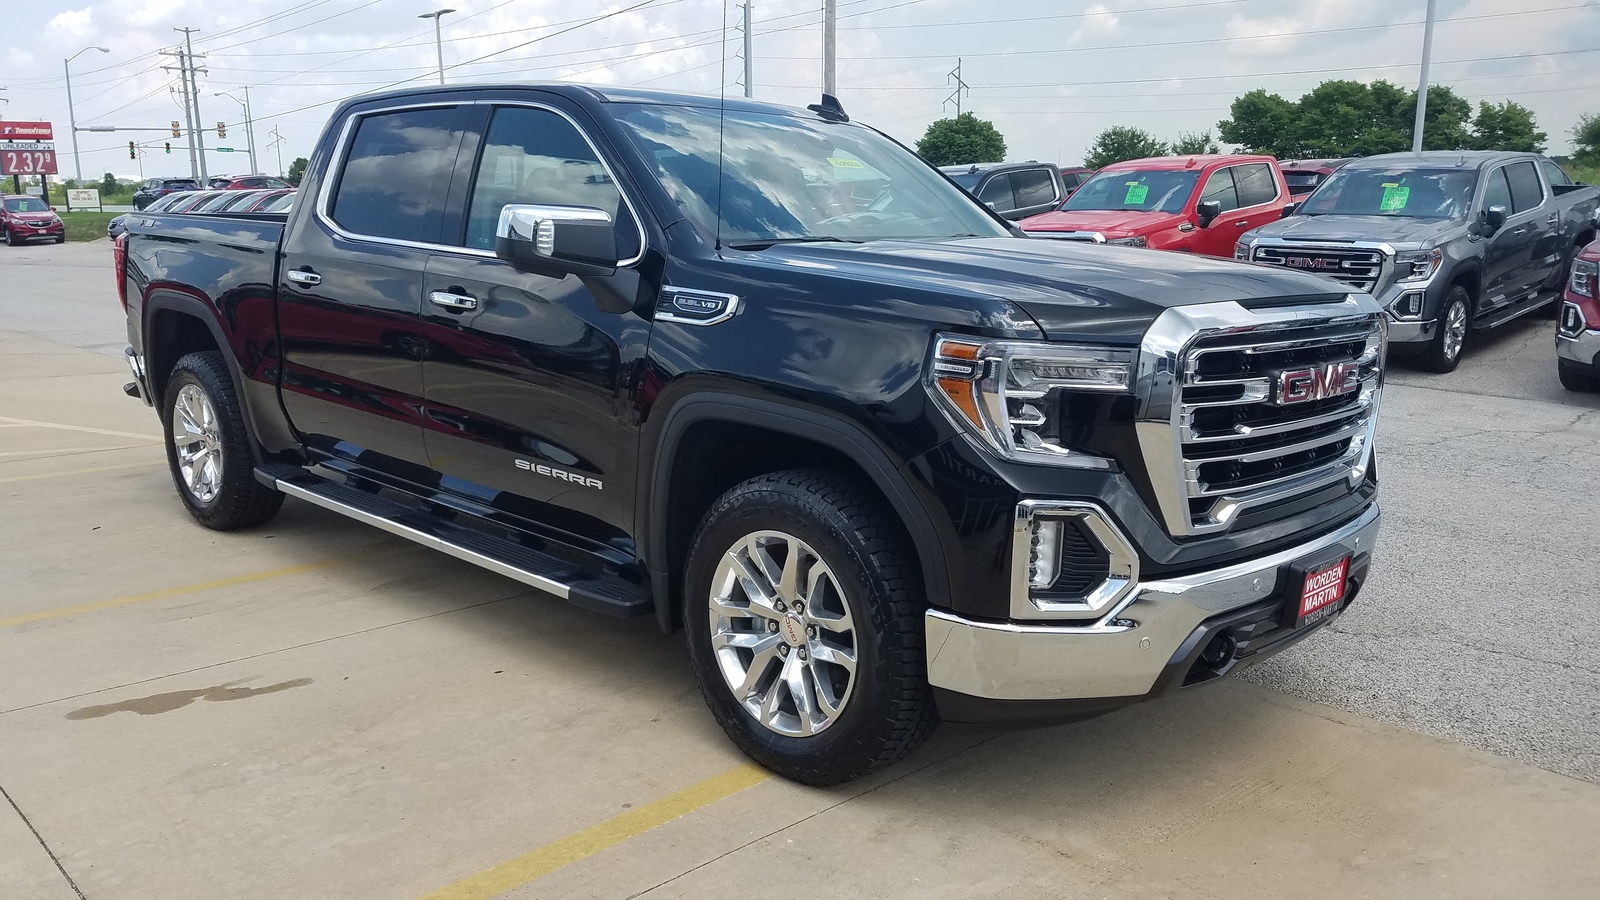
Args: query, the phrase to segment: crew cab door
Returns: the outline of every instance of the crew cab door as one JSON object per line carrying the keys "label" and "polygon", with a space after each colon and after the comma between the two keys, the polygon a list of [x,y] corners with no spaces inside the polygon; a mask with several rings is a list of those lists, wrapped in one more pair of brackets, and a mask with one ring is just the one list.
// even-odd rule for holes
{"label": "crew cab door", "polygon": [[1538,209],[1518,211],[1510,178],[1512,168],[1519,163],[1493,167],[1486,177],[1481,209],[1485,211],[1494,206],[1503,207],[1507,213],[1505,224],[1488,237],[1485,250],[1483,289],[1478,308],[1485,311],[1502,307],[1521,299],[1529,280],[1533,246],[1537,238],[1537,230],[1530,224],[1536,216]]}
{"label": "crew cab door", "polygon": [[355,113],[348,119],[327,169],[314,185],[308,185],[286,231],[277,292],[283,363],[281,394],[289,418],[312,451],[346,458],[415,481],[429,476],[422,434],[423,406],[422,360],[428,346],[420,318],[424,269],[441,229],[448,179],[471,107],[437,104]]}
{"label": "crew cab door", "polygon": [[1217,202],[1223,212],[1205,227],[1199,227],[1198,217],[1196,230],[1189,235],[1188,248],[1193,252],[1210,256],[1231,258],[1239,236],[1248,231],[1248,219],[1237,214],[1240,204],[1231,166],[1215,169],[1204,181],[1199,194],[1190,209],[1191,216],[1199,203]]}
{"label": "crew cab door", "polygon": [[609,167],[578,122],[553,99],[550,106],[522,103],[479,108],[484,120],[474,129],[475,161],[465,152],[452,189],[452,216],[445,242],[455,246],[432,254],[424,280],[424,311],[428,350],[422,365],[428,410],[426,444],[430,461],[445,489],[589,541],[629,550],[638,431],[631,392],[642,370],[650,323],[633,313],[601,312],[590,290],[613,283],[637,291],[640,279],[629,269],[609,278],[554,277],[519,271],[494,255],[496,223],[507,203],[600,207],[616,221],[618,249],[625,260],[637,260],[643,249],[642,232]]}

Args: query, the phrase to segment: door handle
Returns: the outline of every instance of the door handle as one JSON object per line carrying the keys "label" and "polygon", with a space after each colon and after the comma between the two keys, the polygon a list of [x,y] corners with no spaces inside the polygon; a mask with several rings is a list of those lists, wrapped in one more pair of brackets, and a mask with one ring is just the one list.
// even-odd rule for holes
{"label": "door handle", "polygon": [[322,280],[321,276],[307,267],[300,270],[291,270],[286,273],[286,278],[291,282],[298,285],[307,286],[315,286],[320,284]]}
{"label": "door handle", "polygon": [[434,291],[430,293],[430,301],[434,304],[448,309],[460,311],[475,310],[478,305],[478,300],[472,296],[445,291]]}
{"label": "door handle", "polygon": [[1240,220],[1235,223],[1237,227],[1248,227],[1248,220]]}

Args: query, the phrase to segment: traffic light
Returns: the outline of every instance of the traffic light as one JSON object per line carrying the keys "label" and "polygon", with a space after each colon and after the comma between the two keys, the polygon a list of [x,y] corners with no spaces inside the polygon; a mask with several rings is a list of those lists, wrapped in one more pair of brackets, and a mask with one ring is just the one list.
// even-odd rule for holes
{"label": "traffic light", "polygon": [[136,147],[135,142],[131,141],[128,144],[130,159],[137,159]]}
{"label": "traffic light", "polygon": [[172,137],[181,137],[180,125],[179,121],[175,120],[170,122]]}
{"label": "traffic light", "polygon": [[218,122],[217,126],[218,138],[226,138],[226,126],[224,122]]}
{"label": "traffic light", "polygon": [[171,154],[172,151],[170,142],[166,142],[164,145],[164,149],[166,154]]}

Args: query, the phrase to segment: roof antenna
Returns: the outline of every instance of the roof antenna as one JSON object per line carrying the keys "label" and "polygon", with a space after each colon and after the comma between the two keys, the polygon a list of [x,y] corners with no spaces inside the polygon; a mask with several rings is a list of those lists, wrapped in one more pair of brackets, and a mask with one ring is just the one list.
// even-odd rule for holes
{"label": "roof antenna", "polygon": [[850,118],[843,108],[839,100],[831,94],[823,93],[821,103],[809,105],[807,109],[830,121],[849,122]]}

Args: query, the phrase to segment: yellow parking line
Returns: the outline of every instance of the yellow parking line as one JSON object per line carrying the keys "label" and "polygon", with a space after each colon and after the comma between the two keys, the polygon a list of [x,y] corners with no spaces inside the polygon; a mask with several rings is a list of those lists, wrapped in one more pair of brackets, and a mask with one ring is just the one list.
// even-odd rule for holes
{"label": "yellow parking line", "polygon": [[404,547],[337,558],[318,562],[285,567],[122,597],[0,619],[0,629],[18,626],[123,607],[145,602],[294,575],[400,553],[411,548]]}
{"label": "yellow parking line", "polygon": [[109,471],[113,471],[161,465],[166,465],[166,460],[153,460],[144,462],[116,465],[79,468],[56,472],[39,473],[27,475],[0,477],[0,484],[12,483]]}
{"label": "yellow parking line", "polygon": [[771,778],[770,772],[747,763],[650,802],[425,895],[419,900],[486,900],[512,890],[565,866],[601,852],[668,822],[688,814]]}
{"label": "yellow parking line", "polygon": [[0,423],[18,426],[36,427],[129,438],[158,442],[162,440],[160,436],[147,433],[136,433],[103,429],[91,427],[24,419],[4,416],[0,416]]}

